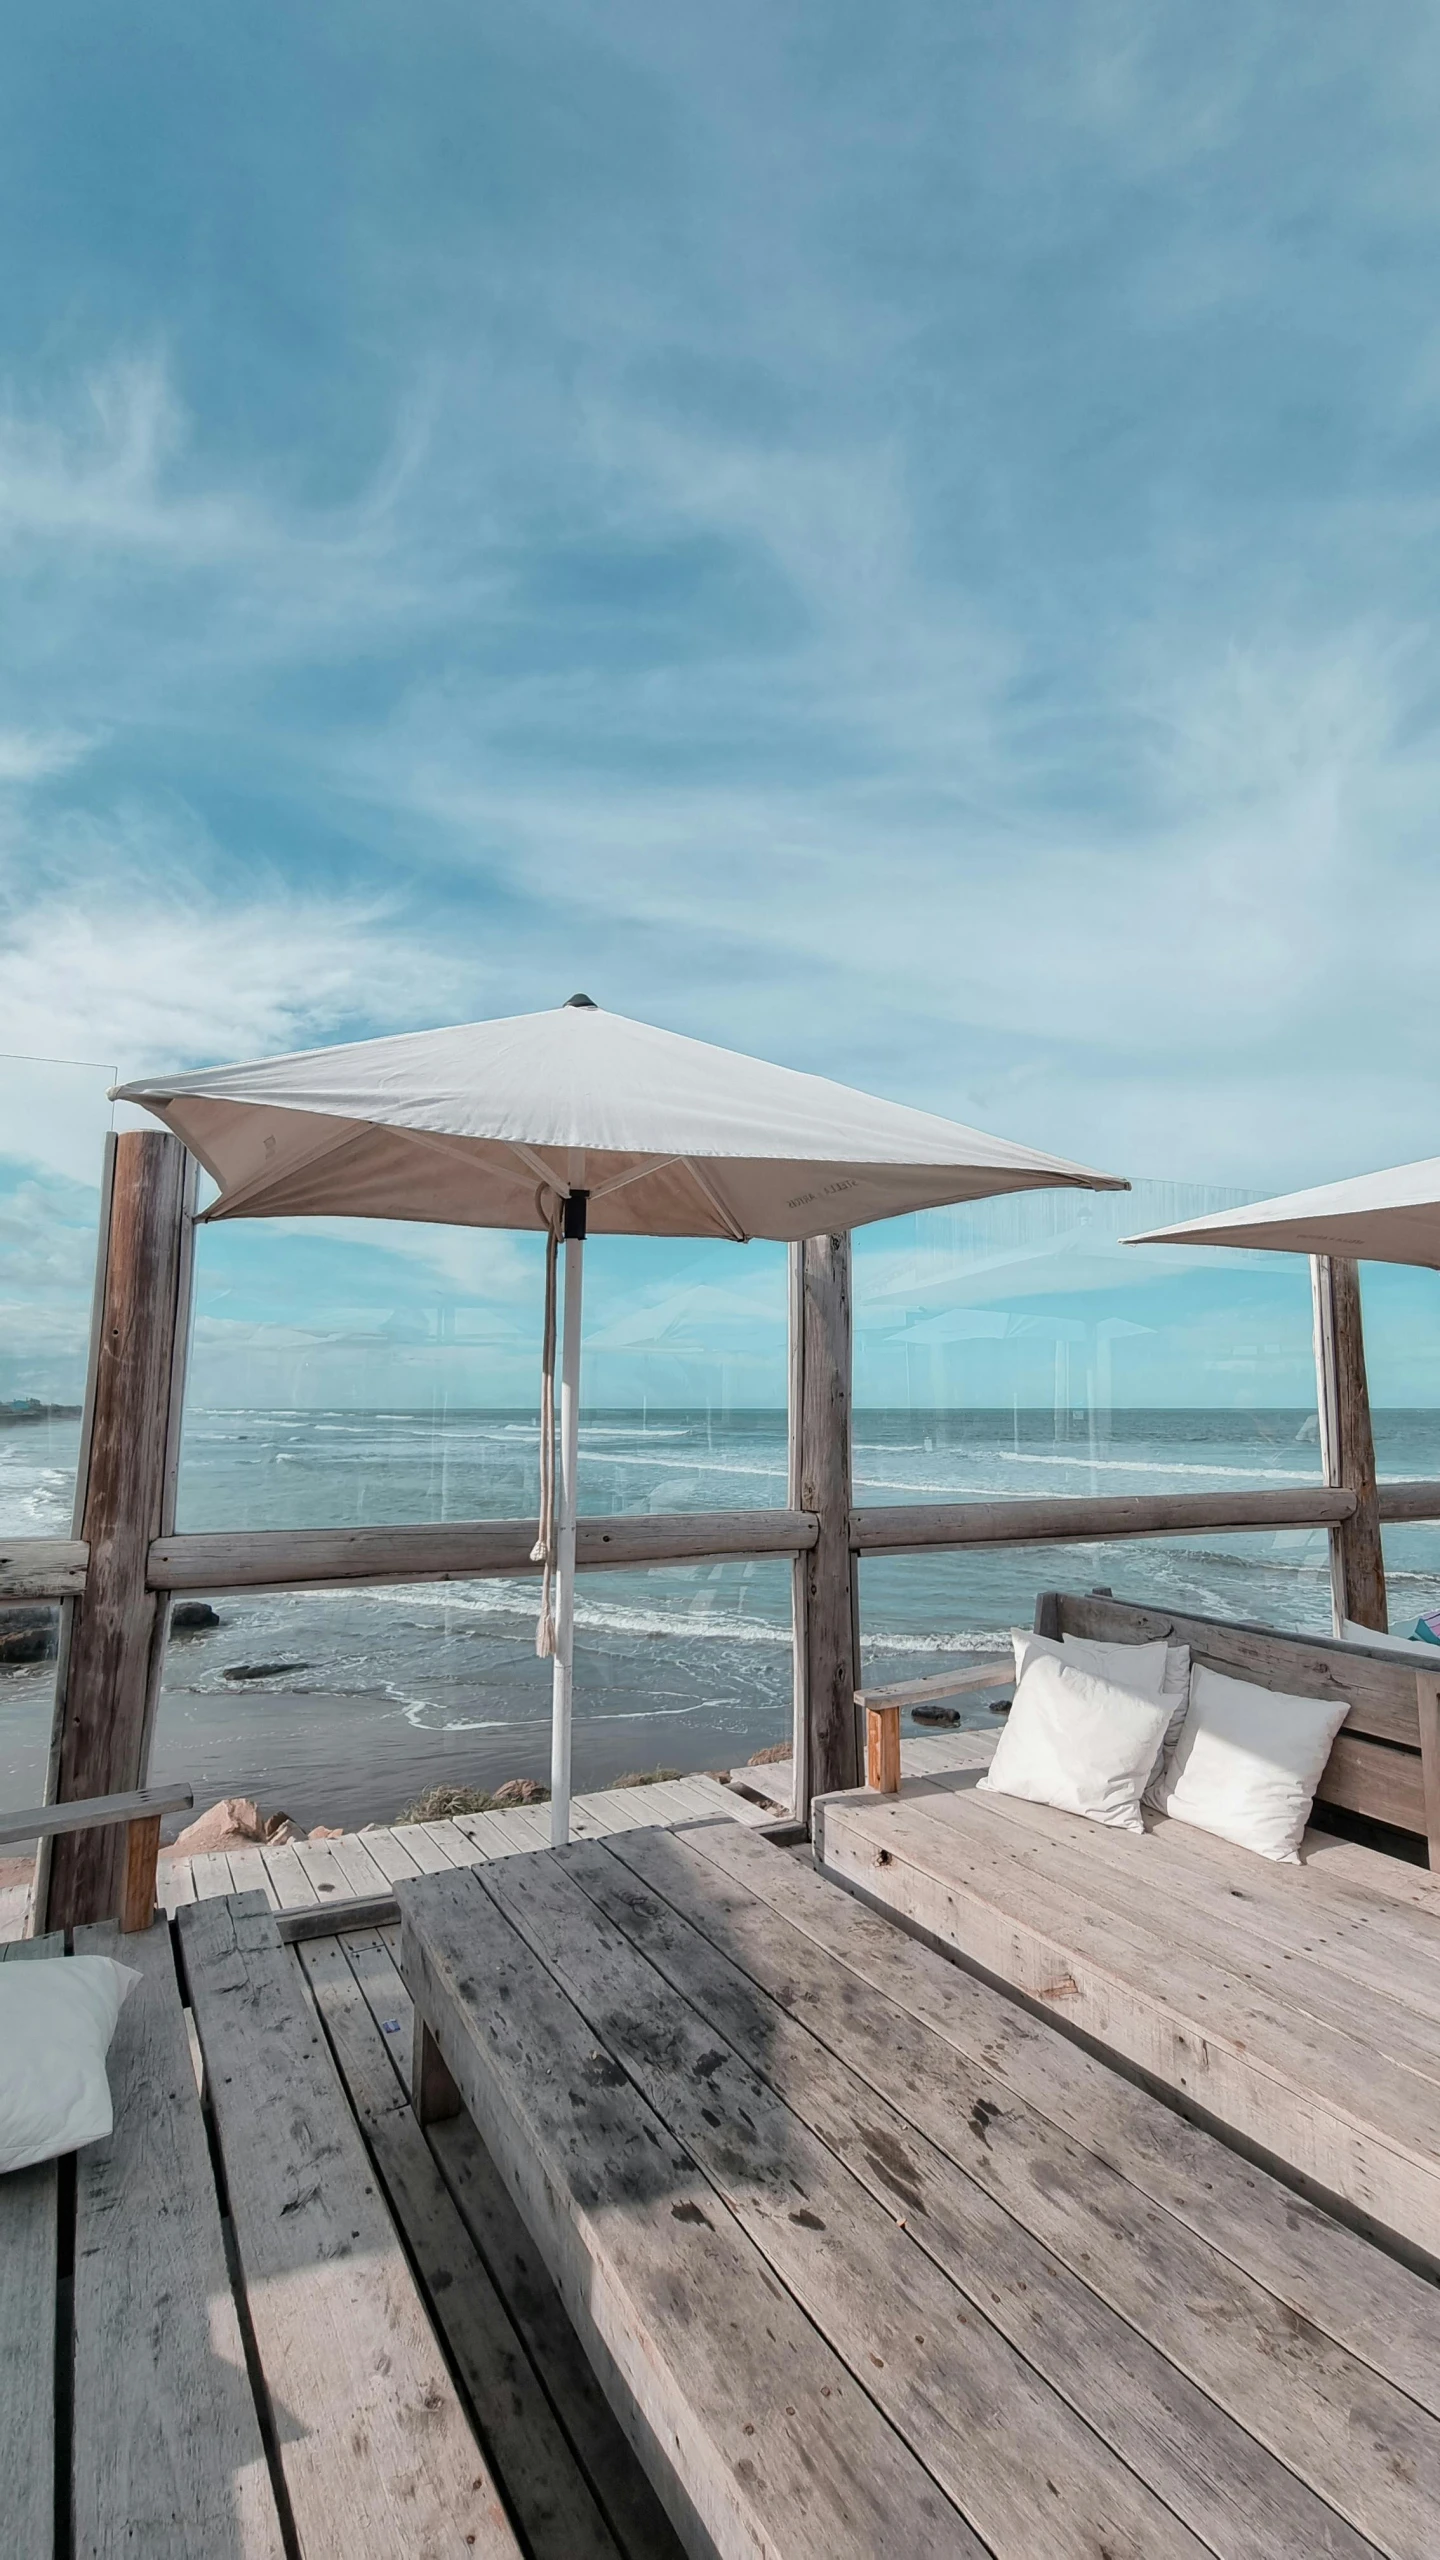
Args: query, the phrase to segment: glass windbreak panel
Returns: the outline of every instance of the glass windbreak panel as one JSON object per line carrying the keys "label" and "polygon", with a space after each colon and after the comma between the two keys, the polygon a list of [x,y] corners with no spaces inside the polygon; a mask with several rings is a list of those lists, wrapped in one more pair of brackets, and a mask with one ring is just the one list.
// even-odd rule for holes
{"label": "glass windbreak panel", "polygon": [[[199,1229],[194,1343],[187,1390],[177,1521],[181,1530],[377,1525],[478,1518],[536,1519],[545,1247],[538,1237],[365,1222],[237,1222]],[[172,1634],[153,1767],[192,1779],[198,1804],[237,1791],[313,1825],[388,1819],[440,1783],[491,1793],[511,1779],[548,1780],[551,1664],[534,1652],[539,1580],[534,1576],[460,1584],[212,1596],[215,1622]],[[579,1492],[583,1512],[627,1514],[783,1506],[786,1496],[787,1263],[784,1248],[596,1237],[586,1245]],[[573,1783],[582,1790],[640,1770],[715,1768],[789,1734],[789,1565],[782,1560],[582,1576],[577,1613]]]}
{"label": "glass windbreak panel", "polygon": [[[180,1529],[309,1527],[533,1516],[538,1505],[538,1411],[545,1251],[538,1236],[357,1221],[238,1221],[197,1231],[195,1317],[176,1512]],[[785,1503],[787,1286],[784,1248],[599,1237],[586,1244],[579,1503],[589,1513],[766,1507]]]}
{"label": "glass windbreak panel", "polygon": [[[1362,1311],[1377,1472],[1381,1479],[1440,1481],[1440,1273],[1408,1266],[1365,1264],[1361,1270]],[[1440,1612],[1440,1523],[1388,1524],[1382,1531],[1391,1633],[1415,1635],[1421,1621]]]}
{"label": "glass windbreak panel", "polygon": [[1142,1181],[1128,1195],[1062,1191],[1024,1194],[902,1220],[858,1235],[855,1244],[856,1371],[855,1486],[860,1504],[991,1498],[1138,1494],[1317,1484],[1320,1475],[1309,1272],[1305,1257],[1125,1245],[1123,1237],[1229,1205],[1253,1195]]}
{"label": "glass windbreak panel", "polygon": [[107,1066],[0,1057],[0,1534],[63,1539],[71,1535],[78,1439],[87,1367],[105,1137],[112,1114],[105,1094],[116,1072]]}
{"label": "glass windbreak panel", "polygon": [[[0,1814],[32,1807],[44,1801],[53,1711],[57,1610],[34,1608],[0,1608]],[[24,1844],[0,1845],[0,1888],[17,1879],[8,1872],[10,1862],[20,1855]]]}
{"label": "glass windbreak panel", "polygon": [[[266,1814],[287,1812],[300,1828],[391,1823],[435,1786],[459,1787],[485,1798],[513,1779],[549,1783],[551,1664],[535,1656],[535,1583],[486,1581],[353,1591],[217,1595],[214,1625],[171,1637],[151,1774],[190,1780],[199,1807],[231,1794],[255,1799]],[[573,1780],[578,1793],[639,1775],[727,1768],[790,1736],[790,1566],[767,1560],[584,1575],[578,1584]]]}
{"label": "glass windbreak panel", "polygon": [[[1036,1596],[1046,1589],[1088,1593],[1102,1587],[1121,1599],[1168,1611],[1263,1623],[1282,1629],[1328,1635],[1331,1627],[1328,1540],[1324,1530],[1288,1530],[1238,1534],[1195,1533],[1185,1538],[970,1548],[918,1555],[863,1558],[860,1568],[864,1679],[873,1683],[916,1678],[1009,1653],[1010,1629],[1033,1624]],[[946,1719],[981,1728],[992,1722],[985,1695],[945,1700]]]}
{"label": "glass windbreak panel", "polygon": [[[115,1074],[109,1066],[0,1057],[0,1537],[68,1539],[72,1532],[77,1452],[88,1355],[104,1142],[111,1115],[105,1093]],[[11,1811],[43,1800],[50,1739],[58,1611],[38,1605],[0,1608],[0,1809]],[[0,1884],[9,1853],[0,1847]]]}

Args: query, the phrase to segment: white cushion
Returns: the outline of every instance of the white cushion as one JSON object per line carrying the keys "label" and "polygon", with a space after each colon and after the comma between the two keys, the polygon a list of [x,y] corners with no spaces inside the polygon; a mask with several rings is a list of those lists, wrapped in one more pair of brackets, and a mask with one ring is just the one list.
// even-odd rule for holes
{"label": "white cushion", "polygon": [[1137,1691],[1162,1696],[1170,1702],[1169,1717],[1142,1793],[1142,1803],[1159,1810],[1158,1790],[1163,1779],[1166,1758],[1178,1738],[1189,1703],[1190,1656],[1188,1647],[1173,1645],[1164,1639],[1140,1643],[1079,1638],[1068,1634],[1058,1641],[1025,1630],[1011,1629],[1018,1681],[1031,1657],[1043,1653]]}
{"label": "white cushion", "polygon": [[0,2173],[16,2170],[68,2152],[111,2133],[113,2118],[105,2059],[122,2003],[139,1974],[107,1957],[81,1956],[73,1958],[13,1958],[0,1965]]}
{"label": "white cushion", "polygon": [[1080,1638],[1068,1635],[1058,1640],[1021,1629],[1012,1629],[1017,1683],[1023,1676],[1030,1658],[1043,1654],[1142,1694],[1160,1695],[1165,1678],[1169,1648],[1164,1639],[1140,1644]]}
{"label": "white cushion", "polygon": [[1359,1623],[1342,1619],[1342,1637],[1347,1644],[1396,1653],[1432,1670],[1440,1678],[1440,1646],[1423,1639],[1399,1636],[1369,1628]]}
{"label": "white cushion", "polygon": [[1030,1654],[987,1774],[979,1782],[979,1789],[1050,1805],[1110,1826],[1141,1832],[1140,1798],[1168,1719],[1168,1703],[1070,1666],[1048,1649]]}
{"label": "white cushion", "polygon": [[1159,1806],[1170,1818],[1216,1834],[1276,1862],[1296,1862],[1316,1788],[1349,1705],[1343,1698],[1313,1698],[1272,1691],[1197,1664],[1192,1674],[1189,1710],[1165,1768]]}

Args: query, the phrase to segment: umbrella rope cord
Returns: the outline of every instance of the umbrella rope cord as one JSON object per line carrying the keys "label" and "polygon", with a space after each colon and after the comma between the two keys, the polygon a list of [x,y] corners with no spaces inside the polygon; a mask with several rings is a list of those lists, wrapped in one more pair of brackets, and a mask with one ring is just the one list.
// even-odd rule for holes
{"label": "umbrella rope cord", "polygon": [[541,1658],[554,1655],[556,1639],[553,1599],[555,1556],[555,1390],[558,1260],[563,1203],[543,1190],[537,1194],[537,1206],[547,1218],[547,1231],[540,1426],[538,1535],[530,1559],[542,1566],[541,1602],[536,1634],[536,1652]]}

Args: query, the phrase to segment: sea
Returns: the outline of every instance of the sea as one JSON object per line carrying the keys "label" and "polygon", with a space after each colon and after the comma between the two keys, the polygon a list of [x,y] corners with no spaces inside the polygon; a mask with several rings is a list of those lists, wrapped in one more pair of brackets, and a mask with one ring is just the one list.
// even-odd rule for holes
{"label": "sea", "polygon": [[[329,1592],[214,1595],[218,1626],[170,1638],[151,1774],[189,1778],[198,1804],[241,1793],[307,1827],[391,1821],[429,1787],[447,1782],[492,1791],[509,1778],[548,1778],[550,1665],[535,1654],[536,1582],[516,1579]],[[768,1560],[584,1575],[577,1598],[574,1782],[579,1791],[643,1772],[732,1768],[790,1734],[790,1565]],[[182,1530],[307,1527],[535,1516],[538,1423],[516,1412],[343,1410],[191,1411],[182,1452],[176,1525]],[[1003,1649],[1010,1626],[1030,1623],[1038,1590],[1099,1588],[1169,1607],[1323,1632],[1330,1622],[1327,1542],[1322,1532],[1281,1532],[937,1553],[865,1561],[859,1581],[864,1676],[913,1677]],[[860,1411],[854,1425],[855,1498],[866,1505],[1031,1495],[1150,1494],[1316,1484],[1320,1465],[1313,1411],[1114,1411],[1106,1415],[1013,1409]],[[581,1509],[625,1514],[783,1505],[787,1494],[786,1422],[782,1411],[650,1410],[587,1413],[581,1428]],[[69,1535],[79,1424],[52,1418],[0,1424],[0,1534]],[[53,1662],[0,1665],[0,1810],[43,1796],[53,1694]],[[1423,1527],[1386,1532],[1392,1628],[1403,1633],[1440,1600],[1440,1531]],[[1374,1422],[1381,1475],[1440,1477],[1440,1412],[1377,1411]],[[984,1700],[965,1706],[966,1722],[988,1723]]]}

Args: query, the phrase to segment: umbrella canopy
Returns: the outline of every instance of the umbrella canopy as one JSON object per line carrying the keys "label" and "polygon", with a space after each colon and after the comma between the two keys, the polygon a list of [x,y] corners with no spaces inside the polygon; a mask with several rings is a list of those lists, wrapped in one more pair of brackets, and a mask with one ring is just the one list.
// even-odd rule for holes
{"label": "umbrella canopy", "polygon": [[350,1215],[525,1229],[553,1223],[544,1195],[588,1192],[588,1232],[794,1240],[920,1209],[1045,1185],[1126,1189],[1117,1179],[846,1087],[635,1022],[581,1000],[541,1013],[353,1044],[123,1085],[114,1097],[145,1105],[182,1138],[221,1187],[208,1216]]}
{"label": "umbrella canopy", "polygon": [[1440,1268],[1440,1158],[1436,1158],[1287,1195],[1125,1239],[1129,1243],[1209,1244],[1392,1262]]}
{"label": "umbrella canopy", "polygon": [[[592,1232],[793,1241],[932,1206],[1053,1184],[1125,1189],[1123,1182],[932,1116],[609,1014],[581,995],[554,1011],[344,1046],[118,1087],[113,1098],[144,1104],[181,1137],[220,1185],[208,1218],[346,1215],[546,1231],[548,1238],[541,1442],[541,1519],[533,1559],[544,1567],[538,1650],[554,1655],[551,1832],[556,1845],[568,1838],[583,1237]],[[565,1277],[558,1476],[554,1409],[557,1256],[564,1232]]]}

